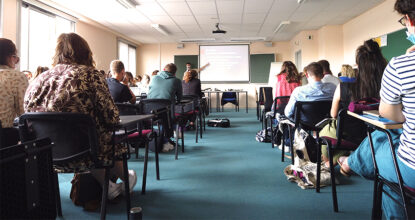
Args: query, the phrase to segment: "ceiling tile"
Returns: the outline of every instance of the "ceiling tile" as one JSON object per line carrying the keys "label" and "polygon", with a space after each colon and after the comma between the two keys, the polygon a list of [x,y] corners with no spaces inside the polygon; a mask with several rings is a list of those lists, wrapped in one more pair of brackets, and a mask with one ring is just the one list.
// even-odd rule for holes
{"label": "ceiling tile", "polygon": [[213,1],[205,1],[201,2],[188,2],[188,4],[194,15],[198,14],[199,15],[204,15],[217,14],[215,2]]}
{"label": "ceiling tile", "polygon": [[208,15],[200,15],[196,14],[196,19],[198,23],[202,25],[203,24],[214,24],[219,22],[218,17],[216,14]]}
{"label": "ceiling tile", "polygon": [[[245,0],[245,7],[244,12],[247,13],[264,13],[268,12],[272,5],[274,1],[275,0],[260,0],[262,1],[254,0]],[[290,0],[292,1],[294,0]]]}
{"label": "ceiling tile", "polygon": [[220,16],[226,14],[242,14],[243,10],[243,1],[241,0],[237,0],[233,1],[216,1],[218,10]]}
{"label": "ceiling tile", "polygon": [[164,25],[166,26],[162,26],[170,33],[183,33],[183,32],[178,26],[174,25]]}
{"label": "ceiling tile", "polygon": [[202,33],[202,31],[199,27],[198,25],[181,25],[180,27],[185,33],[194,32],[198,32]]}
{"label": "ceiling tile", "polygon": [[242,14],[221,14],[219,15],[220,23],[223,24],[240,24],[242,20]]}
{"label": "ceiling tile", "polygon": [[261,24],[263,23],[265,18],[265,14],[244,14],[243,17],[243,24],[259,24],[257,23]]}
{"label": "ceiling tile", "polygon": [[182,16],[187,15],[192,15],[192,14],[186,2],[168,2],[164,3],[161,3],[162,8],[170,15],[178,15]]}
{"label": "ceiling tile", "polygon": [[174,21],[168,16],[151,16],[150,18],[153,23],[163,25],[175,25]]}
{"label": "ceiling tile", "polygon": [[172,16],[172,19],[179,25],[197,25],[196,21],[193,16]]}
{"label": "ceiling tile", "polygon": [[137,7],[137,8],[140,12],[148,16],[161,15],[166,15],[165,11],[161,8],[159,4],[155,2],[146,2],[142,4],[139,4]]}

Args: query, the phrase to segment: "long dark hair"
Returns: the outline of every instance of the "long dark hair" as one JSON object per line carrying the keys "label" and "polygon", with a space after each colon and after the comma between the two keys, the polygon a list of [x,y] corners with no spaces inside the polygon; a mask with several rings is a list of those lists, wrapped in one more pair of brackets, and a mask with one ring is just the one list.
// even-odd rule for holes
{"label": "long dark hair", "polygon": [[297,68],[296,68],[295,64],[290,61],[284,61],[280,72],[279,74],[285,73],[287,74],[286,77],[287,82],[290,83],[300,82],[301,76],[298,72]]}
{"label": "long dark hair", "polygon": [[358,66],[358,72],[356,75],[356,83],[352,86],[351,90],[352,96],[352,100],[355,101],[364,98],[380,98],[379,92],[381,87],[381,81],[383,73],[387,65],[387,61],[383,56],[380,49],[378,44],[372,40],[368,40],[356,50],[356,63]]}
{"label": "long dark hair", "polygon": [[0,65],[8,65],[7,60],[9,57],[15,55],[17,51],[16,48],[15,44],[10,40],[5,38],[0,38]]}

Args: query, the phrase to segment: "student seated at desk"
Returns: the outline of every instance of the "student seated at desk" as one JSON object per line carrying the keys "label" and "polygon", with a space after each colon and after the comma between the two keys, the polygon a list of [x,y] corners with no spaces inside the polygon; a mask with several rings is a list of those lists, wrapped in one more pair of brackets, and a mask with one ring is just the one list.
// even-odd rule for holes
{"label": "student seated at desk", "polygon": [[[88,114],[94,119],[98,135],[98,157],[103,159],[107,163],[111,163],[114,158],[111,158],[113,150],[118,157],[127,151],[126,147],[120,144],[113,149],[112,140],[112,129],[119,121],[119,112],[109,92],[104,76],[96,69],[91,50],[87,42],[81,37],[73,32],[68,34],[61,34],[58,38],[55,53],[52,64],[53,68],[43,73],[32,81],[27,90],[24,101],[24,108],[26,112],[70,112]],[[55,166],[56,169],[62,171],[76,169],[80,171],[89,170],[93,164],[89,158],[79,158],[79,160],[63,165]],[[129,181],[131,191],[136,183],[137,177],[134,170],[129,170],[129,180],[123,180],[123,168],[122,161],[116,161],[110,175],[116,179],[120,178],[124,181]],[[123,192],[124,188],[121,183],[117,184],[109,180],[108,199],[111,200],[115,198]],[[104,169],[92,169],[91,173],[102,186],[104,178]]]}
{"label": "student seated at desk", "polygon": [[333,76],[332,71],[331,71],[329,62],[326,60],[321,60],[317,62],[322,66],[323,70],[324,78],[323,76],[322,82],[325,83],[332,83],[336,85],[337,86],[340,82],[340,81],[337,77]]}
{"label": "student seated at desk", "polygon": [[114,102],[119,103],[130,102],[131,104],[135,104],[136,102],[136,98],[134,94],[127,85],[123,84],[126,76],[125,71],[124,64],[119,60],[115,60],[111,62],[110,66],[112,77],[106,80],[108,85],[109,90],[111,95],[114,100]]}
{"label": "student seated at desk", "polygon": [[203,95],[203,93],[201,91],[201,83],[199,79],[197,77],[198,74],[196,70],[191,70],[186,72],[183,78],[182,85],[183,91],[183,95],[188,95],[197,96],[201,98]]}
{"label": "student seated at desk", "polygon": [[[415,189],[415,116],[414,108],[415,98],[415,90],[413,89],[415,85],[415,52],[411,52],[407,54],[392,58],[384,72],[380,94],[381,100],[379,112],[383,117],[399,122],[404,122],[403,126],[403,130],[392,130],[395,150],[398,164],[404,185]],[[348,157],[341,157],[339,160],[342,168],[342,172],[347,174],[352,170],[363,177],[371,179],[373,178],[374,171],[368,139],[366,138],[355,152]],[[397,182],[396,174],[387,138],[383,133],[374,131],[373,137],[376,159],[380,175],[390,181]],[[409,34],[408,40],[415,44],[415,2],[412,0],[397,0],[395,4],[395,10],[404,16],[400,21],[402,25],[406,26]],[[383,193],[382,198],[382,206],[386,219],[406,219],[403,208]],[[386,186],[384,186],[384,190],[393,196],[397,201],[401,201],[400,197]]]}
{"label": "student seated at desk", "polygon": [[182,90],[182,84],[180,80],[175,76],[177,69],[176,65],[172,63],[165,65],[164,71],[160,72],[159,74],[155,75],[151,81],[149,88],[148,99],[170,99],[173,104],[180,101],[182,98],[183,91]]}
{"label": "student seated at desk", "polygon": [[28,85],[28,79],[24,74],[15,69],[16,65],[19,61],[19,57],[17,55],[17,50],[15,45],[10,39],[0,38],[0,96],[0,121],[3,128],[2,131],[1,146],[3,147],[17,144],[19,139],[19,133],[17,129],[13,128],[13,122],[14,118],[20,116],[23,112],[23,101],[25,92]]}
{"label": "student seated at desk", "polygon": [[[183,93],[181,80],[175,77],[177,69],[176,65],[172,63],[166,65],[163,71],[153,77],[150,83],[148,96],[146,97],[149,99],[167,99],[171,100],[171,103],[174,104],[178,102],[182,99],[182,95]],[[168,137],[164,141],[163,150],[161,151],[166,152],[175,148]]]}
{"label": "student seated at desk", "polygon": [[341,82],[349,82],[351,83],[356,81],[356,74],[355,70],[351,66],[347,64],[343,64],[341,68],[340,75],[339,79],[340,79]]}
{"label": "student seated at desk", "polygon": [[323,73],[323,69],[321,65],[315,62],[309,64],[305,69],[305,73],[308,79],[308,85],[302,86],[295,88],[291,95],[290,99],[286,107],[284,112],[287,117],[293,118],[294,114],[295,103],[298,101],[317,101],[332,100],[333,96],[336,86],[332,83],[323,83],[322,78],[324,77]]}
{"label": "student seated at desk", "polygon": [[[348,109],[350,102],[357,101],[366,98],[379,98],[379,93],[381,86],[381,79],[387,63],[386,59],[384,58],[378,45],[374,40],[368,40],[356,50],[356,63],[360,69],[355,76],[356,78],[355,83],[350,83],[342,82],[338,85],[334,94],[331,110],[331,117],[336,118],[340,109]],[[349,116],[344,116],[348,119],[345,120],[343,131],[344,136],[343,138],[356,144],[361,143],[366,136],[366,126],[362,121]],[[320,137],[325,136],[336,138],[337,122],[333,121],[321,130]],[[349,151],[335,151],[333,158],[333,164],[336,165],[337,161],[340,156],[348,155]],[[322,158],[325,163],[326,167],[329,167],[328,156],[326,145],[322,145]],[[349,71],[354,71],[350,65]]]}

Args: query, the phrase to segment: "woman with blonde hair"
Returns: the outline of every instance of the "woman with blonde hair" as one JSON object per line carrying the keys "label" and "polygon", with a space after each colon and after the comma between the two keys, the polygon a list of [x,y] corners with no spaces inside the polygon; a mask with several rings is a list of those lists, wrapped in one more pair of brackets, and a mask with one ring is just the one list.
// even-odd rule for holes
{"label": "woman with blonde hair", "polygon": [[356,74],[355,70],[351,66],[347,64],[343,64],[340,72],[341,74],[342,75],[338,78],[343,82],[355,82],[356,80]]}
{"label": "woman with blonde hair", "polygon": [[[91,50],[87,42],[80,36],[74,33],[65,33],[58,37],[52,68],[34,79],[27,90],[25,97],[24,108],[26,112],[73,112],[87,114],[93,118],[95,122],[98,135],[99,148],[97,156],[107,163],[111,163],[113,159],[112,156],[113,150],[117,157],[128,150],[123,145],[115,145],[115,149],[113,149],[112,140],[112,128],[119,123],[119,112],[111,96],[104,76],[96,69]],[[55,167],[61,171],[77,169],[80,172],[84,170],[91,170],[93,164],[90,158],[81,158],[76,161],[69,164],[61,165]],[[130,191],[134,187],[137,177],[134,171],[130,170],[128,180],[123,179],[123,167],[121,161],[116,161],[110,175],[121,179],[130,183]],[[113,199],[119,195],[124,189],[121,183],[117,184],[110,180],[108,191],[108,199]],[[104,169],[92,169],[91,173],[99,181],[102,186],[104,183]]]}

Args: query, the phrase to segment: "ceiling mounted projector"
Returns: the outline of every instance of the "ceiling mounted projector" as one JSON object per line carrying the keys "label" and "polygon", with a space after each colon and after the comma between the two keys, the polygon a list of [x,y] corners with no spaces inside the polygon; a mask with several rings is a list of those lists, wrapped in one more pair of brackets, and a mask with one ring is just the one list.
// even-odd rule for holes
{"label": "ceiling mounted projector", "polygon": [[213,34],[224,34],[227,32],[225,31],[220,29],[219,27],[219,23],[216,23],[216,27],[217,29],[212,31]]}

